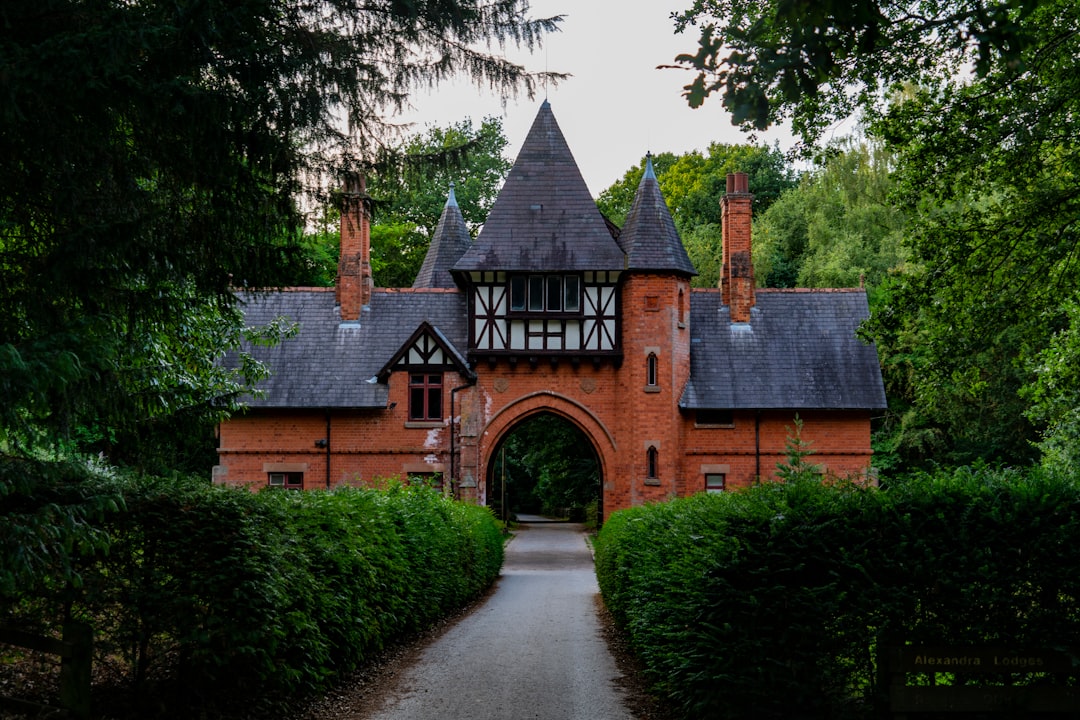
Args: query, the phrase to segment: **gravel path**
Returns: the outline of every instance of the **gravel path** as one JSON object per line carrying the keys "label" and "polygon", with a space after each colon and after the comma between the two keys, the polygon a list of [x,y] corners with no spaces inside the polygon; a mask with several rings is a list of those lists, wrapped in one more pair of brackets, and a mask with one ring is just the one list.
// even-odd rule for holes
{"label": "gravel path", "polygon": [[393,684],[380,692],[378,706],[370,714],[350,715],[350,720],[622,720],[636,716],[629,709],[621,674],[603,636],[596,606],[597,588],[592,559],[580,524],[524,523],[507,547],[506,561],[494,594],[425,649],[415,663],[393,678]]}

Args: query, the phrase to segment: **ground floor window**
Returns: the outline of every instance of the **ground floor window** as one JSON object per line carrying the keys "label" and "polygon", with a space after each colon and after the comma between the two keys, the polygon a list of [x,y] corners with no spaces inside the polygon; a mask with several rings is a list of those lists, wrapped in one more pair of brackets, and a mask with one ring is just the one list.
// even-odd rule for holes
{"label": "ground floor window", "polygon": [[272,472],[268,474],[268,485],[271,487],[279,487],[287,489],[303,489],[303,472]]}
{"label": "ground floor window", "polygon": [[725,474],[719,473],[710,473],[705,475],[705,491],[708,493],[719,493],[725,491]]}
{"label": "ground floor window", "polygon": [[409,375],[409,419],[420,421],[442,421],[442,374],[420,373],[414,373]]}

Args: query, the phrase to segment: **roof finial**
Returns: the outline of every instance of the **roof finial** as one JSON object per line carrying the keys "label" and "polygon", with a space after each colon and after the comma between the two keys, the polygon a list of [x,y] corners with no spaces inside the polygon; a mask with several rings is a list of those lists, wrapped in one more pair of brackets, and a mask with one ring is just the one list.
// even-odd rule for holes
{"label": "roof finial", "polygon": [[647,151],[646,158],[646,166],[644,176],[644,178],[649,179],[656,179],[656,177],[653,166],[652,161],[652,157],[651,152]]}
{"label": "roof finial", "polygon": [[449,191],[448,198],[446,203],[446,207],[457,207],[457,203],[455,193],[455,184],[452,180],[449,185]]}

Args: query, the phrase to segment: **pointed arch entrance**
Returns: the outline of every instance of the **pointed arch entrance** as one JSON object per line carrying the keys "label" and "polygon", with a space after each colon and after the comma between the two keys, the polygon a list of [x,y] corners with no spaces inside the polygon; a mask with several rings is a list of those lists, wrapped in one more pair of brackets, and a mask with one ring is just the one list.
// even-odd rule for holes
{"label": "pointed arch entrance", "polygon": [[610,490],[610,470],[614,465],[613,460],[616,447],[613,434],[587,407],[573,399],[552,391],[539,391],[515,399],[491,417],[481,434],[479,453],[481,464],[479,475],[483,480],[484,486],[482,492],[488,503],[501,497],[500,492],[501,471],[500,452],[513,433],[532,420],[542,417],[553,417],[565,422],[575,430],[587,441],[596,457],[596,466],[599,474],[598,517],[602,518],[605,499]]}

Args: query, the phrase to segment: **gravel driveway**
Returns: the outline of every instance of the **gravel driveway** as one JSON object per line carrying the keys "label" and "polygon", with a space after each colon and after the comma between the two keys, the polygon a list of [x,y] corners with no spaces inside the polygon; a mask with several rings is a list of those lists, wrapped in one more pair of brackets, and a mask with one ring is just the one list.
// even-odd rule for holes
{"label": "gravel driveway", "polygon": [[627,708],[627,697],[616,682],[621,676],[604,640],[596,611],[597,586],[591,556],[581,525],[554,523],[523,524],[507,547],[506,560],[495,591],[488,600],[427,647],[416,663],[394,678],[394,685],[381,694],[382,706],[363,720],[624,720],[635,716]]}

